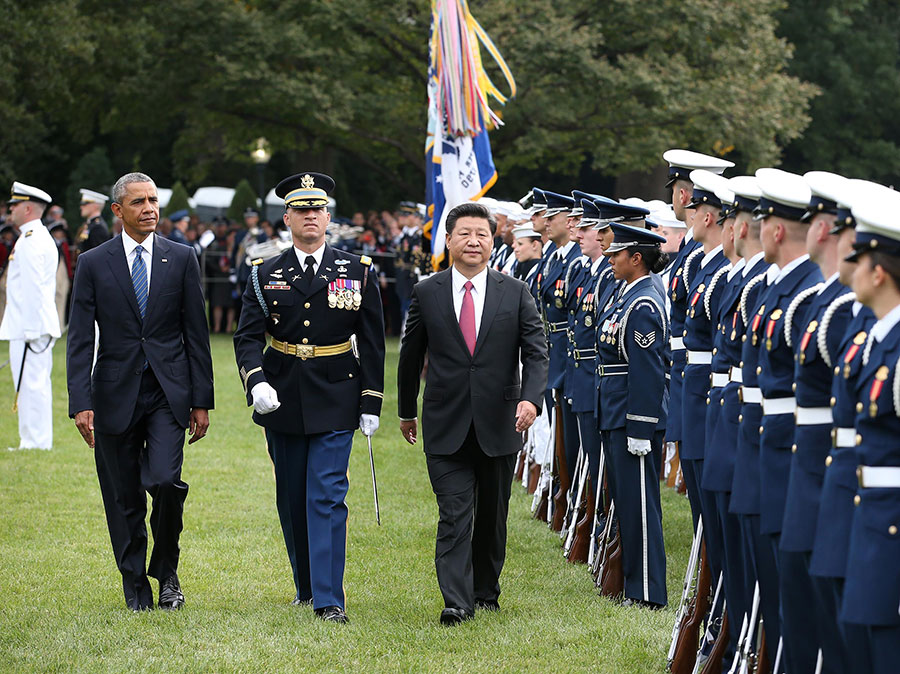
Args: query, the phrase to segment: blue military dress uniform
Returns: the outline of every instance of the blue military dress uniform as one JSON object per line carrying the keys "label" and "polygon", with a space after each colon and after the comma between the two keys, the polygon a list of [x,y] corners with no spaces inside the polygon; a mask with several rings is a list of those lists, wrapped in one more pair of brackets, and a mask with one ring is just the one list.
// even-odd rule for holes
{"label": "blue military dress uniform", "polygon": [[[276,390],[281,406],[267,415],[253,414],[254,421],[265,428],[269,451],[275,467],[277,506],[299,601],[313,600],[314,608],[344,607],[343,575],[345,558],[347,509],[344,500],[348,488],[347,469],[353,434],[362,414],[380,415],[383,396],[384,331],[378,282],[369,258],[339,251],[326,244],[314,279],[305,278],[294,247],[274,258],[254,264],[244,295],[240,322],[234,336],[235,354],[249,405],[253,402],[251,392],[256,383],[267,382]],[[266,349],[266,336],[271,336],[271,344]]]}
{"label": "blue military dress uniform", "polygon": [[575,315],[580,303],[580,298],[584,290],[585,284],[590,278],[590,260],[585,256],[577,258],[570,264],[565,274],[564,291],[564,306],[567,316],[566,339],[566,357],[562,391],[564,399],[575,419],[571,429],[566,428],[566,460],[574,485],[575,477],[574,472],[580,448],[584,443],[577,419],[577,411],[575,407],[573,388],[576,371],[573,349],[573,331],[576,319]]}

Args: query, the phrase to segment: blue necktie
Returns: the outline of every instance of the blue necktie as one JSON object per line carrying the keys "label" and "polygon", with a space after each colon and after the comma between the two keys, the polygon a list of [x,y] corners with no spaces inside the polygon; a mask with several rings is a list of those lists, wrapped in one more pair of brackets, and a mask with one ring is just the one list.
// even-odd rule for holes
{"label": "blue necktie", "polygon": [[148,284],[146,267],[142,257],[144,250],[142,246],[138,245],[135,249],[136,255],[132,267],[131,272],[134,290],[142,320],[145,316],[148,297]]}

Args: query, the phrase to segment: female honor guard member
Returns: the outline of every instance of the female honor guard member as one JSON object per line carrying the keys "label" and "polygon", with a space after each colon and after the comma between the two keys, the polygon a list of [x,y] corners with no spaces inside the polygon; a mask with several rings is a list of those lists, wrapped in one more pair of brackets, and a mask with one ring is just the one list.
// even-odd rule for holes
{"label": "female honor guard member", "polygon": [[644,229],[613,223],[614,241],[604,253],[609,258],[615,277],[624,282],[619,299],[599,315],[598,360],[600,410],[599,419],[620,529],[625,587],[625,604],[657,608],[667,604],[664,544],[662,532],[659,480],[668,401],[666,379],[669,362],[669,327],[663,308],[664,300],[654,288],[649,273],[662,271],[667,262],[667,256],[659,251],[664,238]]}
{"label": "female honor guard member", "polygon": [[[254,405],[254,421],[265,428],[269,452],[275,466],[277,506],[296,587],[295,604],[312,603],[317,617],[330,622],[347,623],[343,585],[345,558],[347,508],[344,501],[348,488],[347,469],[355,426],[368,436],[376,432],[383,396],[384,330],[378,283],[369,258],[335,250],[324,242],[330,216],[325,207],[335,181],[319,173],[303,173],[286,178],[276,188],[276,194],[285,199],[284,221],[292,233],[294,247],[267,261],[255,261],[244,295],[240,323],[234,337],[236,357],[249,404]],[[359,357],[353,353],[351,339],[355,335]],[[267,332],[273,339],[264,353]]]}
{"label": "female honor guard member", "polygon": [[852,672],[895,673],[900,659],[900,479],[900,375],[900,194],[877,193],[852,202],[852,212],[857,222],[855,253],[850,257],[859,261],[852,278],[852,287],[859,301],[871,308],[878,320],[870,330],[863,348],[862,365],[856,380],[856,414],[855,421],[858,488],[852,524],[841,615],[842,622],[865,627],[866,648],[850,654]]}

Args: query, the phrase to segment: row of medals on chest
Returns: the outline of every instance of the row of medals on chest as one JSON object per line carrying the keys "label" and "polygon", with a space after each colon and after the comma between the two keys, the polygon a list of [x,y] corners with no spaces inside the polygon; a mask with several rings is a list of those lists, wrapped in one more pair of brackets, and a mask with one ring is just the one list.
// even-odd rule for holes
{"label": "row of medals on chest", "polygon": [[329,283],[328,290],[327,300],[329,308],[334,308],[350,310],[359,310],[362,301],[361,286],[361,281],[352,279],[339,278]]}

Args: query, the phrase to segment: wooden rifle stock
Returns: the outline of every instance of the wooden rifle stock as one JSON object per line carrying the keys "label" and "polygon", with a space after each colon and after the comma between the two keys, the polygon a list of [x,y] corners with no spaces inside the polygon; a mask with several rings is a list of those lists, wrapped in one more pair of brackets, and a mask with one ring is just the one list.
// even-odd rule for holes
{"label": "wooden rifle stock", "polygon": [[696,659],[702,623],[709,610],[711,586],[711,572],[707,559],[705,540],[702,545],[700,569],[696,589],[681,627],[671,669],[672,674],[692,674]]}
{"label": "wooden rifle stock", "polygon": [[622,549],[620,536],[618,527],[614,539],[611,545],[611,550],[603,570],[600,581],[600,594],[609,598],[618,599],[624,594],[624,578],[622,564]]}
{"label": "wooden rifle stock", "polygon": [[550,526],[553,531],[561,532],[566,514],[567,494],[571,486],[571,481],[566,460],[565,449],[565,438],[562,420],[561,402],[558,398],[555,402],[555,411],[557,422],[555,430],[555,462],[559,484],[557,492],[553,497],[553,515]]}
{"label": "wooden rifle stock", "polygon": [[537,461],[531,464],[529,471],[529,479],[527,489],[527,494],[534,494],[538,486],[541,472],[541,466]]}
{"label": "wooden rifle stock", "polygon": [[516,469],[514,473],[514,480],[521,482],[523,478],[523,474],[528,461],[528,456],[525,447],[523,447],[518,454],[517,459]]}
{"label": "wooden rifle stock", "polygon": [[723,616],[719,632],[703,669],[703,674],[721,674],[723,658],[729,641],[729,622],[727,608],[723,609]]}
{"label": "wooden rifle stock", "polygon": [[769,674],[771,668],[768,653],[768,643],[766,639],[765,627],[763,626],[761,630],[759,651],[756,659],[755,668],[751,670],[752,674]]}
{"label": "wooden rifle stock", "polygon": [[583,517],[576,523],[575,538],[569,553],[568,561],[572,563],[586,563],[588,559],[588,553],[594,522],[595,500],[593,493],[593,487],[590,483],[589,477],[583,500],[586,504]]}

